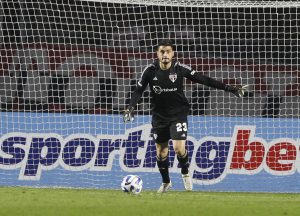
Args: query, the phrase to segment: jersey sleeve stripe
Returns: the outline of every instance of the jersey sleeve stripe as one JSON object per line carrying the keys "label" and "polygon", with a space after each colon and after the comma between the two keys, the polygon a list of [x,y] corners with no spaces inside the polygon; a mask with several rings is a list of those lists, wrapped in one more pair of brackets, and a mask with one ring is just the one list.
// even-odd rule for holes
{"label": "jersey sleeve stripe", "polygon": [[144,78],[143,78],[145,71],[147,71],[149,68],[154,66],[154,64],[149,64],[143,71],[139,80],[137,84],[139,85],[137,86],[143,87],[143,83],[142,83]]}
{"label": "jersey sleeve stripe", "polygon": [[180,63],[178,64],[184,68],[188,69],[189,70],[193,70],[190,66],[183,64]]}
{"label": "jersey sleeve stripe", "polygon": [[141,75],[141,79],[143,76],[145,71],[149,68],[155,66],[152,64],[150,64],[147,66],[146,67],[143,71]]}

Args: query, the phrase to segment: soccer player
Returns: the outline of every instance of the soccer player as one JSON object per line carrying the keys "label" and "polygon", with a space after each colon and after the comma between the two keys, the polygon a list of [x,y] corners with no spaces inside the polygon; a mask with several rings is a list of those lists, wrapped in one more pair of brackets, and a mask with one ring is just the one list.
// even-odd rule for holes
{"label": "soccer player", "polygon": [[143,72],[136,88],[131,98],[129,105],[124,112],[123,119],[125,123],[134,119],[134,109],[141,97],[145,89],[149,84],[152,95],[151,105],[152,109],[152,129],[153,135],[156,145],[157,165],[162,178],[162,183],[157,192],[163,193],[169,190],[173,186],[169,176],[168,143],[171,138],[174,150],[177,156],[178,161],[181,167],[181,172],[185,189],[190,192],[193,188],[193,186],[189,170],[189,162],[188,153],[185,147],[185,143],[187,136],[188,125],[187,118],[189,111],[189,103],[184,93],[184,78],[211,87],[233,93],[239,97],[244,96],[246,86],[238,87],[227,85],[221,82],[196,72],[188,66],[177,61],[173,60],[174,54],[174,46],[170,40],[162,40],[157,47],[157,60],[145,68]]}

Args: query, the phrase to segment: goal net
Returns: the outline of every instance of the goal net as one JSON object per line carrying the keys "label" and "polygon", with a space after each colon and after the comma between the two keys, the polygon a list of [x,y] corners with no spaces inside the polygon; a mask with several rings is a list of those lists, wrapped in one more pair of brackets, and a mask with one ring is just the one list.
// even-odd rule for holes
{"label": "goal net", "polygon": [[[171,39],[176,45],[176,60],[190,66],[198,72],[232,85],[248,85],[252,97],[238,98],[228,93],[185,80],[185,94],[191,104],[187,144],[195,190],[207,190],[300,192],[298,181],[300,165],[299,138],[299,37],[299,22],[300,4],[296,1],[236,1],[174,0],[78,1],[72,0],[64,1],[2,0],[0,6],[0,185],[13,185],[109,188],[119,188],[122,178],[128,174],[136,174],[142,177],[145,189],[156,189],[162,181],[156,166],[155,144],[151,137],[151,95],[148,88],[136,108],[136,120],[125,125],[122,121],[122,112],[126,106],[144,68],[156,59],[155,47],[161,39]],[[170,141],[170,174],[175,189],[183,190],[178,162]]]}

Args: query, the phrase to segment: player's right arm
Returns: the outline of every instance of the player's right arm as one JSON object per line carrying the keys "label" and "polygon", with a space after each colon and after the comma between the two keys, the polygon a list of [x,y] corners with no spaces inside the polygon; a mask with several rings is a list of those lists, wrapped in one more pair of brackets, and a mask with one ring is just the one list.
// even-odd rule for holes
{"label": "player's right arm", "polygon": [[153,66],[151,65],[147,67],[146,67],[141,76],[140,80],[139,80],[135,89],[135,90],[132,95],[128,106],[125,110],[123,114],[123,120],[124,122],[133,121],[134,119],[134,109],[137,104],[142,96],[143,93],[148,85],[149,81],[149,76],[151,72],[149,68]]}

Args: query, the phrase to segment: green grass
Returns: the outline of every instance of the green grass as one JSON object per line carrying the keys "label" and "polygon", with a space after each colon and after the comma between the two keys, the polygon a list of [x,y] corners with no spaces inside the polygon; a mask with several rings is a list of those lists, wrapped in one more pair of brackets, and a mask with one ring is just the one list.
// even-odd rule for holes
{"label": "green grass", "polygon": [[233,193],[197,192],[171,191],[160,196],[153,191],[143,191],[139,196],[129,195],[117,190],[67,189],[58,189],[6,187],[0,189],[0,215],[27,216],[47,216],[51,215],[58,216],[77,216],[102,215],[107,216],[111,215],[118,216],[128,215],[137,216],[157,216],[161,215],[166,216],[174,216],[178,215],[183,216],[200,216],[227,215],[234,216],[247,215],[255,216],[260,215],[264,216],[273,215],[300,215],[300,194],[284,194],[262,193]]}

